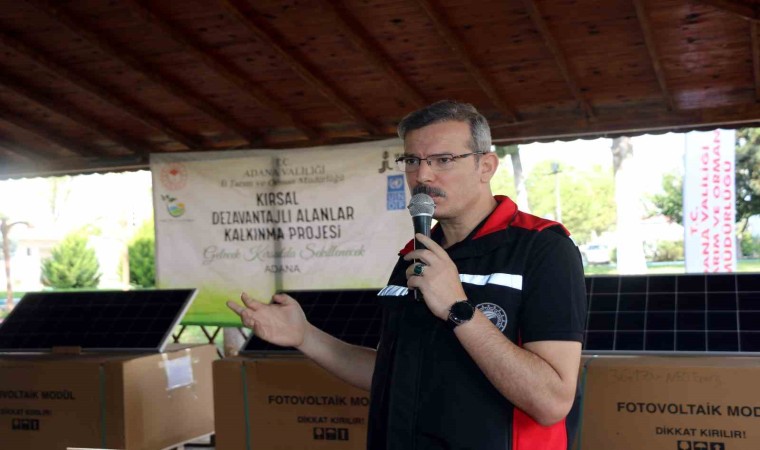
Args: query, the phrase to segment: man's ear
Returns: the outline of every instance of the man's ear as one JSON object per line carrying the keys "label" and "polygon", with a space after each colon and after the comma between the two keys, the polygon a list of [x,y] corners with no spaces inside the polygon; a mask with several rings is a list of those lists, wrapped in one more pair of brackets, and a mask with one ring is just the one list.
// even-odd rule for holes
{"label": "man's ear", "polygon": [[494,152],[489,152],[479,156],[481,157],[479,169],[481,177],[481,182],[487,183],[491,180],[497,170],[499,163],[498,155]]}

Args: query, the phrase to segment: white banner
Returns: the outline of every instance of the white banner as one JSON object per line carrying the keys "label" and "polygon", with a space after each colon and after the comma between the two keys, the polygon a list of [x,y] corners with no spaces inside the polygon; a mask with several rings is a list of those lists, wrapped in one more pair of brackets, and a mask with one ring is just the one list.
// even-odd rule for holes
{"label": "white banner", "polygon": [[200,292],[183,323],[238,324],[238,320],[225,306],[225,300],[238,299],[242,290],[266,302],[275,291],[295,290],[379,288],[385,285],[400,248],[413,234],[403,173],[391,170],[394,158],[403,151],[400,139],[372,143],[290,150],[252,150],[151,155],[156,231],[156,282],[161,288],[198,287]]}
{"label": "white banner", "polygon": [[684,244],[686,272],[696,273],[735,272],[737,255],[735,225],[735,130],[715,130],[707,132],[691,132],[686,134],[685,168],[683,191]]}

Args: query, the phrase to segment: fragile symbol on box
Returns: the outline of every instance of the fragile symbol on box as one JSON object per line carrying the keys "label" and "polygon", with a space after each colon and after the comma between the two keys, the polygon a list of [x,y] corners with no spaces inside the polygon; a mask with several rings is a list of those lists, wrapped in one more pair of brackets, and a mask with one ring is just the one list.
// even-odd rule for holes
{"label": "fragile symbol on box", "polygon": [[725,450],[725,444],[722,442],[716,442],[694,441],[687,441],[679,440],[677,443],[677,450]]}
{"label": "fragile symbol on box", "polygon": [[12,430],[25,431],[39,431],[39,419],[12,419],[11,426]]}
{"label": "fragile symbol on box", "polygon": [[349,428],[334,428],[314,427],[313,430],[313,440],[330,440],[349,441]]}

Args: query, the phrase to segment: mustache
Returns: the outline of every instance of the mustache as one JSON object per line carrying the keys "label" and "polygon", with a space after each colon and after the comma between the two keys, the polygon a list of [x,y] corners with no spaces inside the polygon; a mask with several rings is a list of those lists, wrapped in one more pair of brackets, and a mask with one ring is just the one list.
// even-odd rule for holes
{"label": "mustache", "polygon": [[416,185],[412,191],[412,195],[422,193],[428,195],[432,197],[435,196],[439,197],[444,198],[446,197],[446,193],[442,190],[438,188],[430,186],[424,185]]}

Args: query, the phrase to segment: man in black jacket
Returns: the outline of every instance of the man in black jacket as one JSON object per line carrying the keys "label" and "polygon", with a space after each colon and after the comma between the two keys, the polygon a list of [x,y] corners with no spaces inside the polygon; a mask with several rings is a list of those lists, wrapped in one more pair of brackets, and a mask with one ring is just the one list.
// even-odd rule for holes
{"label": "man in black jacket", "polygon": [[411,242],[402,250],[388,284],[377,297],[384,307],[382,337],[377,350],[349,345],[308,324],[298,302],[284,294],[274,295],[270,304],[262,304],[242,293],[243,305],[227,303],[260,338],[278,345],[293,346],[337,376],[358,387],[371,390],[368,449],[567,449],[570,445],[565,419],[575,398],[586,307],[581,256],[562,225],[520,212],[509,198],[491,195],[490,182],[499,163],[491,148],[491,135],[486,119],[470,105],[442,100],[409,115],[399,124],[399,135],[404,141],[404,155],[397,160],[412,193],[426,193],[434,199],[437,224],[429,238],[419,234],[415,237],[428,249],[415,250]]}

